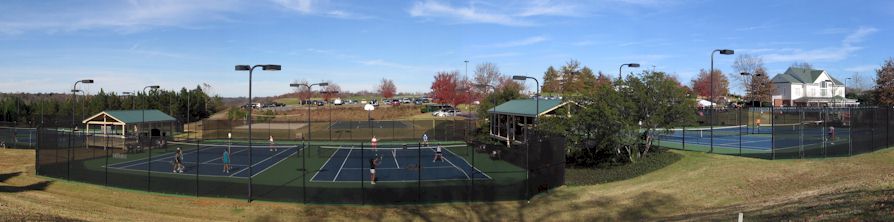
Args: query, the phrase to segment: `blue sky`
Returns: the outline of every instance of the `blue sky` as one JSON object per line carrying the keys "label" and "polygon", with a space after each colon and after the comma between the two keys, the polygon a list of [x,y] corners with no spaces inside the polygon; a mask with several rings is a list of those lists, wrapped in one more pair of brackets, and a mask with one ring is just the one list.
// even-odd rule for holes
{"label": "blue sky", "polygon": [[[708,69],[710,52],[717,48],[731,48],[738,52],[761,56],[772,74],[783,72],[793,62],[808,62],[842,79],[859,72],[868,79],[885,59],[892,56],[894,1],[694,1],[675,0],[505,1],[388,0],[376,1],[300,0],[242,1],[237,0],[75,1],[23,1],[0,1],[0,72],[2,92],[66,92],[77,79],[92,78],[97,81],[88,90],[133,91],[154,83],[170,89],[207,83],[221,96],[242,96],[247,94],[247,73],[233,71],[233,64],[283,64],[283,72],[255,72],[255,96],[276,95],[290,91],[288,83],[299,78],[313,81],[332,80],[347,90],[372,90],[381,78],[393,79],[399,91],[427,92],[435,72],[443,70],[464,70],[464,60],[470,60],[469,70],[482,61],[496,63],[503,73],[532,75],[540,78],[549,65],[560,66],[570,59],[576,59],[593,69],[615,75],[619,64],[635,62],[674,74],[687,83],[701,68]],[[730,72],[734,56],[717,56],[714,67]]]}

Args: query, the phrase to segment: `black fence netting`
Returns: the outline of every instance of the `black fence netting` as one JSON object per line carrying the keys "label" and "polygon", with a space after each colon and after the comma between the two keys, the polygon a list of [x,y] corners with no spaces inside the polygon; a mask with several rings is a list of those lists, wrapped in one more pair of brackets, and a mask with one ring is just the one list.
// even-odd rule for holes
{"label": "black fence netting", "polygon": [[381,204],[523,200],[564,184],[564,137],[531,131],[520,132],[517,141],[497,143],[472,139],[479,128],[476,121],[444,118],[420,120],[314,121],[264,119],[259,117],[250,122],[241,120],[208,120],[189,123],[156,124],[141,132],[135,127],[122,127],[123,131],[73,131],[63,123],[55,127],[40,127],[35,130],[37,149],[37,173],[45,176],[136,190],[192,196],[224,197],[257,200],[310,203]]}
{"label": "black fence netting", "polygon": [[894,145],[891,129],[894,124],[894,111],[887,107],[769,107],[763,108],[713,109],[700,109],[696,111],[696,120],[692,125],[673,129],[666,129],[659,132],[656,145],[674,149],[691,150],[768,159],[787,159],[836,157],[847,156],[870,152]]}

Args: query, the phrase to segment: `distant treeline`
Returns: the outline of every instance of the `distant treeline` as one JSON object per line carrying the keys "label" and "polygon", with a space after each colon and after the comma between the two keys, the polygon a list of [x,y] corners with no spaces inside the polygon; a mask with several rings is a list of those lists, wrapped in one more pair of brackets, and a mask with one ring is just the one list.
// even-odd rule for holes
{"label": "distant treeline", "polygon": [[79,122],[88,117],[105,110],[157,109],[168,114],[182,122],[203,119],[225,108],[221,98],[217,96],[211,97],[204,92],[200,86],[190,90],[183,88],[179,91],[157,90],[148,91],[144,95],[141,91],[131,95],[122,95],[114,93],[107,93],[103,89],[94,95],[84,95],[80,93],[76,95],[52,93],[46,94],[27,94],[23,93],[13,94],[0,94],[0,121],[5,125],[12,125],[34,127],[41,126],[69,126],[72,120]]}

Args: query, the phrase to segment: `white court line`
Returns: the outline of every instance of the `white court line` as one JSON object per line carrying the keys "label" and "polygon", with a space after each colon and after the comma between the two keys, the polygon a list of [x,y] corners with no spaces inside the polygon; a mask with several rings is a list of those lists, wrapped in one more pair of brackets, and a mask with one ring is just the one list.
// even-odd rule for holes
{"label": "white court line", "polygon": [[[492,179],[491,177],[482,171],[478,169],[464,158],[462,158],[458,155],[453,152],[449,149],[445,149],[453,155],[459,157],[469,166],[470,166],[476,171],[487,177],[488,179]],[[475,152],[476,151],[472,150],[473,154],[472,152],[471,156],[472,154],[474,159]],[[474,147],[471,148],[474,149]]]}
{"label": "white court line", "polygon": [[[298,153],[296,152],[294,153],[292,153],[285,157],[268,167],[258,172],[253,175],[250,175],[250,177],[255,177],[253,176],[258,175],[271,168],[272,168],[288,158]],[[274,155],[275,156],[279,154]],[[301,149],[303,149],[302,147]]]}
{"label": "white court line", "polygon": [[[284,150],[277,153],[260,161],[255,163],[250,166],[230,175],[230,177],[232,177],[239,173],[252,168],[256,165],[264,162],[288,150],[289,149],[284,149]],[[252,175],[248,176],[251,177],[251,176]]]}
{"label": "white court line", "polygon": [[[188,176],[193,177],[197,174],[193,173],[174,173],[166,171],[154,171],[151,173],[155,174],[162,173],[160,174],[180,175]],[[129,171],[140,172],[144,173],[147,171],[145,170],[128,169],[124,168],[116,168],[112,167],[112,169],[117,170]],[[200,176],[207,177],[212,177],[229,178],[229,176],[219,175],[218,175],[199,174]]]}
{"label": "white court line", "polygon": [[[434,166],[432,167],[420,167],[423,169],[450,169],[455,167],[449,166]],[[406,170],[411,168],[375,168],[378,170]],[[370,169],[365,167],[363,168],[344,168],[342,169],[349,170],[366,169]]]}
{"label": "white court line", "polygon": [[[337,178],[347,161],[349,157],[351,152],[354,149],[349,149],[348,155],[346,155],[345,159],[337,172],[337,173],[333,179],[333,181],[336,181]],[[338,152],[337,150],[336,152]]]}
{"label": "white court line", "polygon": [[[471,179],[432,179],[430,180],[381,180],[376,182],[379,183],[385,183],[389,182],[393,183],[400,182],[420,182],[418,181],[427,182],[432,182],[453,181],[468,181]],[[353,183],[360,182],[360,180],[354,180],[332,181],[317,181],[311,180],[311,182],[333,183]],[[470,180],[491,180],[493,179],[483,178],[474,178]]]}
{"label": "white court line", "polygon": [[[112,164],[112,167],[119,167],[124,168],[133,166],[150,162],[151,161],[145,161],[149,159],[149,157],[145,157],[140,159],[124,162]],[[173,158],[175,154],[171,153],[166,153],[158,156],[160,160]],[[138,161],[143,161],[145,162],[138,163],[128,164],[124,166],[113,166],[115,165],[129,163],[133,162],[137,162]],[[199,150],[191,150],[193,151],[185,152],[184,155],[187,154],[196,152]],[[154,160],[154,158],[152,162],[156,161]],[[150,152],[152,151],[148,151],[146,152]]]}
{"label": "white court line", "polygon": [[314,179],[319,173],[319,172],[323,170],[328,163],[334,156],[337,152],[338,151],[334,152],[333,152],[330,156],[324,163],[320,168],[314,175],[312,178],[312,182]]}
{"label": "white court line", "polygon": [[[220,157],[203,162],[203,164],[206,163],[211,163],[212,161],[222,159],[222,155],[221,153],[221,157]],[[228,154],[232,157],[232,155],[242,152],[246,151],[249,149],[244,149],[242,150]],[[232,163],[232,159],[231,157],[231,161]]]}
{"label": "white court line", "polygon": [[463,170],[458,167],[454,164],[447,158],[445,157],[446,158],[442,158],[445,160],[458,170],[462,172],[467,178],[467,179],[471,179],[471,177]]}
{"label": "white court line", "polygon": [[392,155],[394,160],[397,167],[398,168],[400,168],[400,165],[397,159],[396,154],[396,150],[392,150]]}

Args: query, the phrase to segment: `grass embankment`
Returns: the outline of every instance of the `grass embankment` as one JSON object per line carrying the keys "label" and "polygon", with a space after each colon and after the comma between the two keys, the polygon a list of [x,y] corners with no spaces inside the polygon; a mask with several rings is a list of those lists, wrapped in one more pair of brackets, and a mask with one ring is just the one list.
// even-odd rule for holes
{"label": "grass embankment", "polygon": [[242,221],[303,220],[368,220],[403,221],[407,220],[490,221],[564,221],[667,220],[734,220],[738,212],[744,212],[746,220],[827,220],[838,221],[852,219],[887,221],[894,220],[894,148],[847,158],[772,161],[683,151],[670,151],[683,157],[667,167],[634,178],[596,185],[566,186],[536,197],[529,203],[518,201],[487,203],[458,203],[400,206],[341,206],[259,202],[247,203],[243,200],[173,196],[132,191],[50,179],[34,176],[33,151],[4,149],[0,152],[0,217],[9,220],[105,220],[109,221],[134,220],[157,221],[216,220]]}

